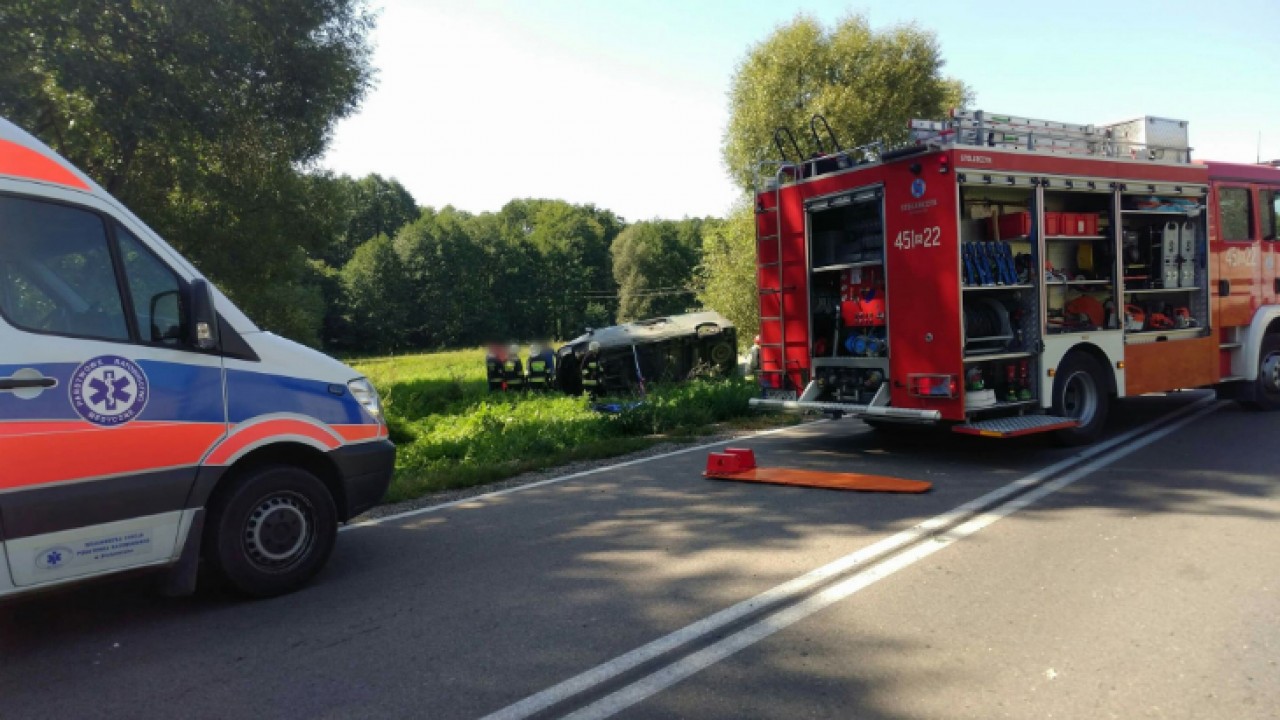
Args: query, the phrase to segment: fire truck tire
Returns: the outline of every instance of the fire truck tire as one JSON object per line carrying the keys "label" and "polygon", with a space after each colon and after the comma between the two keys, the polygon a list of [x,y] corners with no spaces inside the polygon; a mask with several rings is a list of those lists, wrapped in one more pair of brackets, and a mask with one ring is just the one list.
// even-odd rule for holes
{"label": "fire truck tire", "polygon": [[1259,356],[1259,363],[1257,385],[1255,397],[1245,404],[1252,409],[1264,411],[1280,411],[1280,335],[1271,334],[1264,336]]}
{"label": "fire truck tire", "polygon": [[1078,426],[1054,432],[1054,439],[1057,443],[1070,446],[1087,444],[1095,441],[1101,436],[1106,422],[1110,400],[1107,383],[1100,365],[1093,357],[1082,352],[1074,352],[1067,355],[1057,369],[1053,388],[1052,411],[1054,415],[1074,419],[1080,422]]}
{"label": "fire truck tire", "polygon": [[211,502],[205,540],[206,560],[230,585],[243,594],[256,597],[273,597],[296,590],[313,577],[325,564],[335,544],[338,523],[334,500],[321,480],[305,470],[290,465],[271,465],[249,470]]}

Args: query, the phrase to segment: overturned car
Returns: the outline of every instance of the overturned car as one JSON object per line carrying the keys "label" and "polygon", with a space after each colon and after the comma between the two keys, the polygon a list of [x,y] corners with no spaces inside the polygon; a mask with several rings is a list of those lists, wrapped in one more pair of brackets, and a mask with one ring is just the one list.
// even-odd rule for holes
{"label": "overturned car", "polygon": [[646,383],[680,381],[699,376],[723,376],[735,373],[737,365],[736,328],[717,312],[701,312],[656,318],[592,330],[562,346],[556,353],[557,364],[556,383],[565,393],[603,395],[625,393],[642,388]]}

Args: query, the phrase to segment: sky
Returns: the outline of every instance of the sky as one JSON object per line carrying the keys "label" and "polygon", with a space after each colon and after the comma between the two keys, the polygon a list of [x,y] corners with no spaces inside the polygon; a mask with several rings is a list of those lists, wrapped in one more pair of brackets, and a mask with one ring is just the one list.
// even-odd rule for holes
{"label": "sky", "polygon": [[370,0],[379,17],[372,36],[377,83],[357,113],[339,122],[322,166],[354,176],[376,173],[399,180],[421,205],[495,212],[512,198],[556,198],[610,209],[629,221],[723,215],[742,194],[729,180],[720,155],[733,73],[750,48],[801,12],[831,25],[849,14],[864,14],[877,29],[913,22],[936,33],[946,63],[944,74],[961,79],[977,93],[973,109],[1068,122],[1102,124],[1150,115],[1188,120],[1193,157],[1241,162],[1280,158],[1280,0],[1073,2],[826,2],[687,0]]}

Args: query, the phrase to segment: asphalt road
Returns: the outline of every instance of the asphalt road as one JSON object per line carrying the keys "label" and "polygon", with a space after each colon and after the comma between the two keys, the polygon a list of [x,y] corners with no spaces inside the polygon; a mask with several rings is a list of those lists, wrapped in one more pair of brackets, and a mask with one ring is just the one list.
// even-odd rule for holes
{"label": "asphalt road", "polygon": [[[705,450],[660,458],[343,532],[331,565],[311,587],[288,598],[247,603],[213,590],[180,601],[159,598],[142,578],[103,583],[0,607],[0,719],[105,717],[474,718],[501,711],[500,717],[746,718],[1280,718],[1280,526],[1279,415],[1252,414],[1192,393],[1121,403],[1107,435],[1124,441],[1085,449],[1053,449],[1038,438],[1004,441],[931,434],[886,437],[855,421],[817,423],[737,443],[755,448],[761,464],[877,473],[934,482],[926,495],[874,495],[708,481],[700,477]],[[1006,487],[981,513],[935,517]]]}

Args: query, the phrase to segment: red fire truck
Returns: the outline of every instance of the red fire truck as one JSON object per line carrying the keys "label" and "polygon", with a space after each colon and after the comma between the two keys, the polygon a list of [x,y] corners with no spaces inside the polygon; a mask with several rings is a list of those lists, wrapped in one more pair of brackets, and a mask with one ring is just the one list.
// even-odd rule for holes
{"label": "red fire truck", "polygon": [[1063,443],[1087,443],[1100,435],[1112,399],[1184,388],[1214,387],[1223,395],[1265,410],[1280,410],[1280,242],[1280,166],[1191,161],[1186,122],[1150,117],[1109,125],[1081,125],[957,110],[945,121],[912,121],[913,144],[892,151],[827,149],[805,160],[786,130],[775,137],[784,158],[761,166],[756,200],[762,396],[754,404],[861,417],[880,429],[901,422],[948,424],[957,432],[998,438],[1052,431]]}

